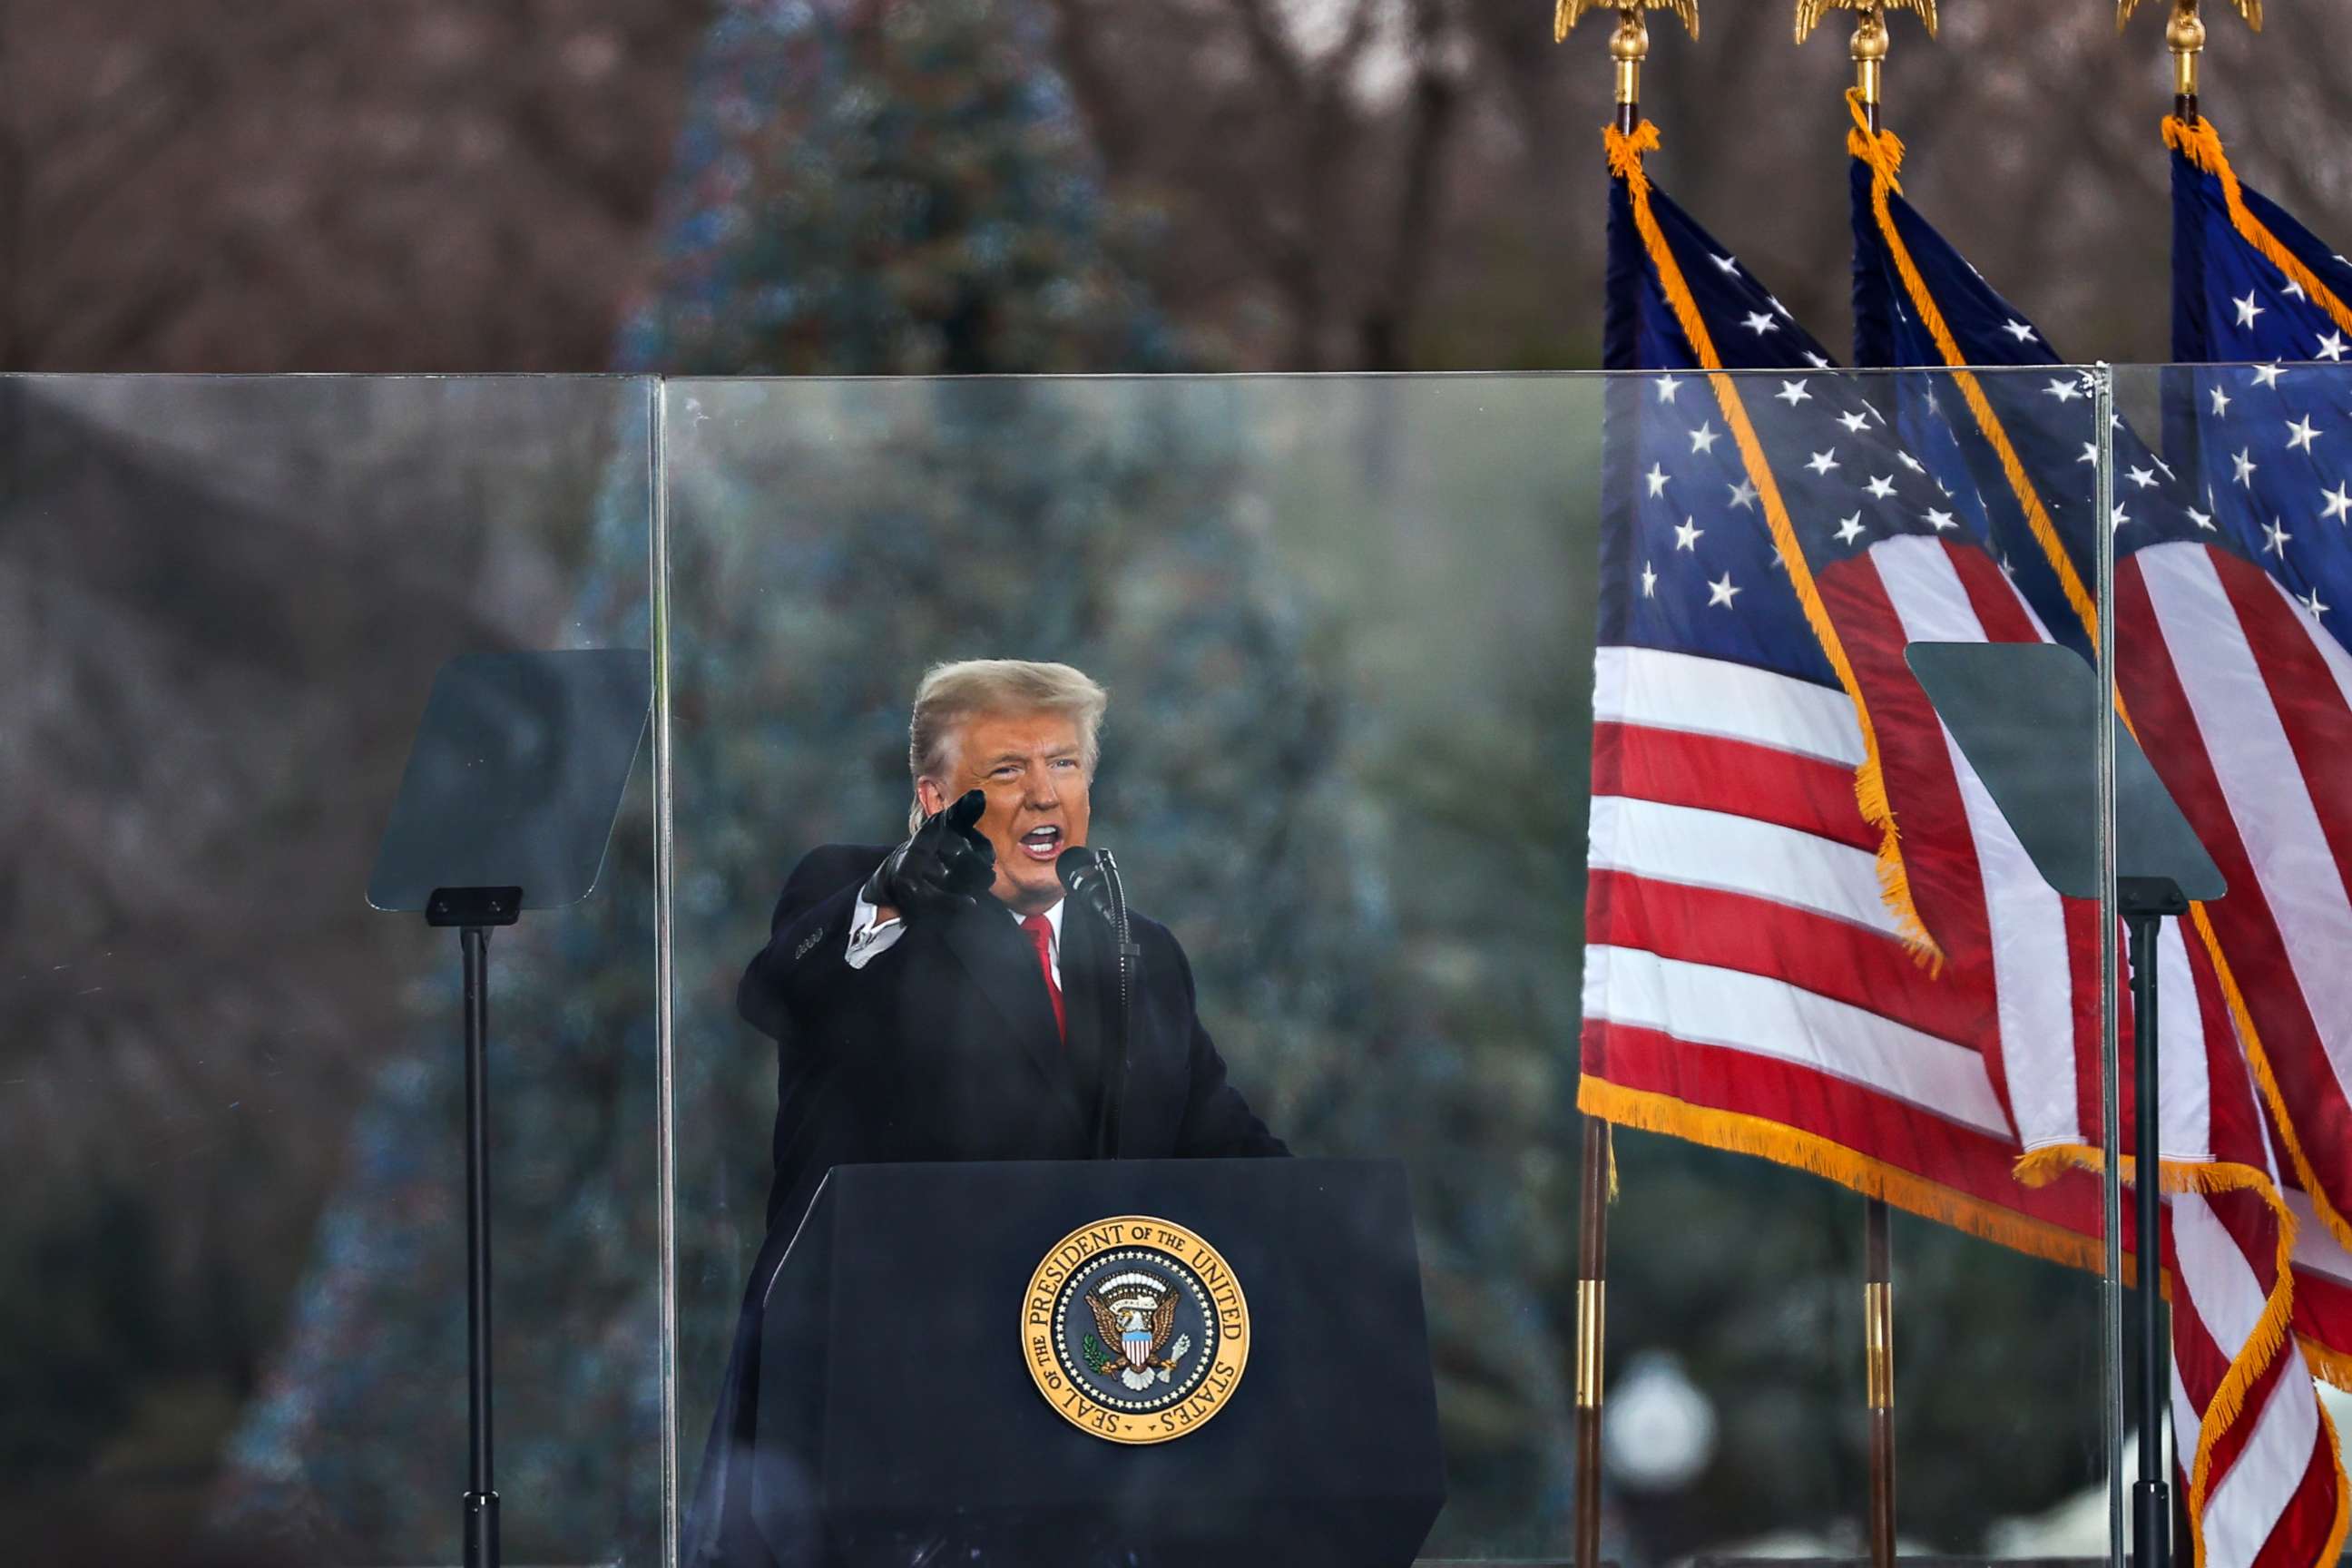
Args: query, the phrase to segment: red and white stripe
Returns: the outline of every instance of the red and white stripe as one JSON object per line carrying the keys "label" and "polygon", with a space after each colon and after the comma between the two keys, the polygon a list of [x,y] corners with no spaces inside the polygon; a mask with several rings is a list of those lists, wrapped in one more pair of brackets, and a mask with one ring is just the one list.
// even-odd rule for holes
{"label": "red and white stripe", "polygon": [[[1878,894],[1874,837],[1852,802],[1862,733],[1843,693],[1720,661],[1634,648],[1603,648],[1599,660],[1584,1039],[1589,1077],[1792,1128],[2030,1219],[2098,1236],[2096,1189],[2073,1178],[2027,1189],[2012,1174],[2022,1153],[2099,1141],[2097,907],[2049,890],[1911,678],[1901,655],[1909,641],[2047,640],[2030,609],[1980,550],[1906,536],[1823,572],[1819,586],[1870,711],[1914,902],[1948,962],[1931,977],[1906,948]],[[2339,1476],[2311,1384],[2291,1346],[2267,1347],[2283,1228],[2273,1186],[2172,1198],[2176,1302],[2176,1421],[2186,1481],[2200,1477],[2200,1529],[2215,1568],[2309,1563],[2333,1521]],[[2159,948],[2167,1160],[2270,1172],[2270,1136],[2210,963],[2173,923]],[[2243,1412],[2226,1421],[2216,1402],[2236,1368]],[[2352,1258],[2335,1305],[2352,1321]]]}
{"label": "red and white stripe", "polygon": [[2127,557],[2117,572],[2117,668],[2125,697],[2158,770],[2224,873],[2231,891],[2208,910],[2322,1194],[2343,1215],[2352,1207],[2352,660],[2266,573],[2244,560],[2199,544],[2156,545]]}

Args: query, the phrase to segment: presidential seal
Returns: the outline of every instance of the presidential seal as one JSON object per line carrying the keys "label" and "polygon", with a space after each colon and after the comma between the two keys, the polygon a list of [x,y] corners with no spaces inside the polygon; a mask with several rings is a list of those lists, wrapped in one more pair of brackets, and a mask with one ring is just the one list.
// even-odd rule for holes
{"label": "presidential seal", "polygon": [[1133,1216],[1103,1220],[1075,1229],[1051,1248],[1030,1280],[1022,1310],[1024,1358],[1039,1392],[1068,1420],[1095,1436],[1121,1444],[1155,1444],[1183,1436],[1222,1411],[1240,1382],[1250,1351],[1250,1324],[1245,1297],[1223,1258],[1196,1235],[1164,1219]]}

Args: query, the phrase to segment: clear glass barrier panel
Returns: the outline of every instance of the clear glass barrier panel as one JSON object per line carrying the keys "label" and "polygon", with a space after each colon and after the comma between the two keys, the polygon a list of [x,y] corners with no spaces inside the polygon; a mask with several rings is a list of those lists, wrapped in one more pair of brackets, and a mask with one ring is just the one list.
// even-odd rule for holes
{"label": "clear glass barrier panel", "polygon": [[[1140,1004],[1198,1017],[1246,1107],[1302,1158],[1402,1163],[1444,1455],[1444,1504],[1419,1549],[1429,1559],[1570,1559],[1575,1552],[1584,1107],[1612,1118],[1600,1545],[1616,1562],[1865,1553],[1874,1470],[1867,1189],[1892,1201],[1895,1487],[1905,1552],[2105,1560],[2110,1530],[2097,912],[2019,879],[1902,659],[1908,641],[2094,641],[2098,426],[2085,372],[2013,376],[1530,377],[671,383],[663,388],[676,761],[680,1475],[688,1549],[747,1526],[761,1420],[791,1454],[767,1489],[849,1486],[815,1452],[887,1456],[902,1516],[923,1515],[927,1430],[960,1429],[929,1390],[990,1388],[1008,1448],[1070,1435],[1045,1413],[1082,1384],[1108,1431],[1167,1407],[1183,1356],[1144,1321],[1014,1338],[1027,1285],[1059,1301],[1054,1244],[1097,1213],[975,1174],[971,1188],[815,1178],[836,1161],[1084,1156],[1100,1146],[1107,974],[1081,890],[1036,959],[1011,916],[1057,897],[1054,855],[1077,840],[1114,851],[1162,973],[1183,953],[1190,988]],[[1003,658],[1066,661],[1109,689],[1097,767],[1082,785],[1052,770],[1062,737],[979,731],[1001,693],[942,726],[987,754],[936,752],[935,809],[976,784],[1005,910],[946,969],[972,910],[893,879],[885,851],[909,833],[909,708],[934,663]],[[1203,1466],[1268,1428],[1234,1414],[1257,1387],[1386,1398],[1388,1372],[1340,1261],[1308,1290],[1267,1256],[1247,1280],[1258,1350],[1216,1420],[1154,1462]],[[1150,1026],[1129,1037],[1129,1154],[1245,1152],[1223,1110],[1181,1111],[1200,1066]],[[1292,1194],[1201,1240],[1242,1254],[1283,1229],[1332,1199]],[[873,1394],[845,1394],[809,1347],[856,1343]],[[1000,1540],[939,1493],[934,1545]],[[2091,799],[2086,723],[2048,741]],[[1187,1506],[1213,1519],[1252,1489],[1231,1476]],[[2016,942],[2031,944],[2032,983],[1993,973]],[[821,1384],[832,1425],[788,1432]],[[958,882],[943,826],[928,863]],[[916,902],[883,946],[894,889]]]}
{"label": "clear glass barrier panel", "polygon": [[[10,1177],[1,1199],[0,1532],[26,1563],[454,1563],[467,1467],[466,1227],[458,934],[367,907],[370,871],[436,669],[454,656],[522,649],[646,648],[653,386],[644,380],[12,379],[0,382],[0,633],[9,669],[0,755],[5,944],[0,1122]],[[596,893],[575,908],[532,910],[488,943],[498,1474],[508,1562],[656,1562],[660,1539],[653,824],[648,764],[639,756]]]}

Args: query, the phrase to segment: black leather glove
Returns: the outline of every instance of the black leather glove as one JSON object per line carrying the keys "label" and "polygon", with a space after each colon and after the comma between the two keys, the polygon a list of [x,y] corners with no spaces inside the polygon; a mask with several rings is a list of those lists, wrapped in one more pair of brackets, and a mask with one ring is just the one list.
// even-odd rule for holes
{"label": "black leather glove", "polygon": [[971,904],[992,886],[995,874],[994,850],[974,826],[986,809],[985,792],[975,788],[926,821],[877,868],[862,890],[868,902],[894,909],[909,920],[952,910]]}

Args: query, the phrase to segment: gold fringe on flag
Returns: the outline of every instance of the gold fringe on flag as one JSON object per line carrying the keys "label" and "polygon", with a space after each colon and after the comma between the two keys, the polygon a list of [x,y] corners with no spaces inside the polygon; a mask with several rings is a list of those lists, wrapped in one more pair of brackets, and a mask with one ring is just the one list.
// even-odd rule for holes
{"label": "gold fringe on flag", "polygon": [[2182,153],[2196,168],[2216,178],[2221,186],[2230,217],[2240,237],[2305,292],[2310,300],[2324,309],[2340,329],[2352,333],[2352,310],[2273,235],[2245,205],[2241,184],[2227,159],[2221,141],[2211,123],[2200,117],[2192,127],[2176,116],[2166,116],[2161,129],[2166,146]]}
{"label": "gold fringe on flag", "polygon": [[1994,414],[1978,378],[1964,367],[1967,362],[1894,224],[1888,198],[1901,191],[1898,177],[1905,148],[1894,132],[1870,131],[1859,92],[1849,88],[1846,97],[1854,123],[1848,139],[1849,151],[1873,170],[1873,210],[1880,233],[1895,262],[1906,292],[1920,314],[1979,426],[1991,444],[2033,535],[2058,576],[2069,604],[2095,637],[2097,616],[2096,600],[2065,552],[2053,522],[2030,480],[2022,462]]}
{"label": "gold fringe on flag", "polygon": [[1580,1081],[1579,1108],[1582,1112],[1616,1124],[1670,1136],[1725,1152],[1761,1158],[1818,1175],[1917,1215],[2024,1254],[2091,1272],[2103,1270],[2104,1243],[2059,1226],[2027,1216],[1857,1152],[1825,1138],[1754,1115],[1696,1105],[1664,1094],[1625,1087],[1587,1075]]}
{"label": "gold fringe on flag", "polygon": [[1881,892],[1906,945],[1931,973],[1940,973],[1944,956],[1917,912],[1901,855],[1897,825],[1886,793],[1879,744],[1860,686],[1820,595],[1769,463],[1732,377],[1725,370],[1694,299],[1653,212],[1642,156],[1661,145],[1657,126],[1643,119],[1631,134],[1608,126],[1603,139],[1609,172],[1625,184],[1640,235],[1668,301],[1723,410],[1750,479],[1756,486],[1775,542],[1811,627],[1854,708],[1864,743],[1865,759],[1855,773],[1854,794],[1861,815],[1881,835],[1875,864]]}

